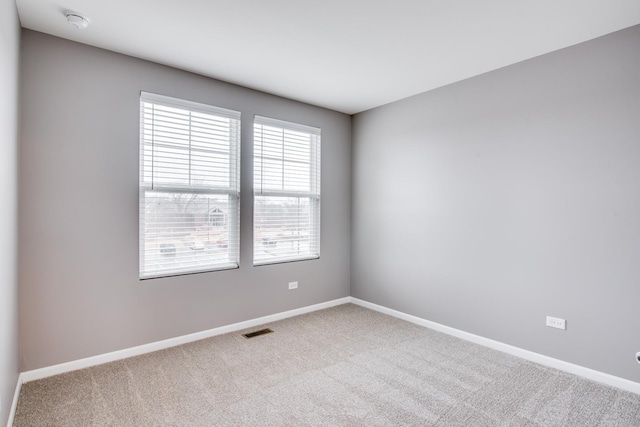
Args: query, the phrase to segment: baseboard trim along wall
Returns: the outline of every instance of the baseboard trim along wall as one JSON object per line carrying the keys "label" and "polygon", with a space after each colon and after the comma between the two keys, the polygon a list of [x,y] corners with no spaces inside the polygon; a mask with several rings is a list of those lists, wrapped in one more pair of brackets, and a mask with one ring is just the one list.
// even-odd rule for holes
{"label": "baseboard trim along wall", "polygon": [[499,351],[591,380],[634,393],[640,394],[640,383],[635,382],[523,349],[450,327],[415,316],[352,297],[346,297],[334,300],[224,326],[208,330],[95,356],[24,372],[20,374],[16,388],[8,426],[12,425],[21,386],[24,383],[76,370],[111,362],[184,344],[219,335],[237,331],[320,310],[344,304],[351,303],[385,314]]}
{"label": "baseboard trim along wall", "polygon": [[350,296],[339,299],[287,311],[224,326],[191,334],[168,339],[99,355],[42,368],[24,372],[21,374],[23,382],[28,382],[76,370],[119,360],[168,348],[192,342],[211,337],[241,330],[316,311],[351,302]]}
{"label": "baseboard trim along wall", "polygon": [[22,373],[18,377],[16,386],[11,407],[8,419],[7,427],[12,427],[17,407],[20,390],[23,382]]}
{"label": "baseboard trim along wall", "polygon": [[385,314],[465,340],[533,362],[579,376],[597,382],[634,393],[640,394],[640,383],[635,382],[581,366],[547,356],[470,333],[395,310],[359,299],[351,297],[351,303]]}

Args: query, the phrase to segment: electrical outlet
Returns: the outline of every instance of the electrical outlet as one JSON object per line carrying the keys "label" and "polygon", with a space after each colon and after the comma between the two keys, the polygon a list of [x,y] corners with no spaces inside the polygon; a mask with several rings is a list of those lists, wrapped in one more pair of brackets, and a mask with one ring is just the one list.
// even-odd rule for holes
{"label": "electrical outlet", "polygon": [[296,281],[292,282],[289,282],[288,287],[289,290],[297,289],[298,287],[298,282]]}
{"label": "electrical outlet", "polygon": [[559,329],[566,330],[566,320],[549,316],[547,316],[546,319],[546,326]]}

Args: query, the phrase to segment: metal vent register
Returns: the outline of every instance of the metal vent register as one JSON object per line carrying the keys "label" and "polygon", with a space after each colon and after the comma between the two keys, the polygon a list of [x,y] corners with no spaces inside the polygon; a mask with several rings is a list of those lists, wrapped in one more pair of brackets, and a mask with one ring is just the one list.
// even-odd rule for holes
{"label": "metal vent register", "polygon": [[243,334],[244,337],[248,339],[248,338],[252,338],[258,336],[274,332],[271,329],[267,328],[259,330],[249,333]]}

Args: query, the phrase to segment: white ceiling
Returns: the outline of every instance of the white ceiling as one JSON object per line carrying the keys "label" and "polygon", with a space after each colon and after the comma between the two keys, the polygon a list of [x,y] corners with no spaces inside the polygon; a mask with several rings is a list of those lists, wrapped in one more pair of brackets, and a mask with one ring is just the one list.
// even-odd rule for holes
{"label": "white ceiling", "polygon": [[[23,27],[167,65],[278,95],[350,114],[362,111],[591,39],[640,23],[640,0],[261,0],[16,0]],[[73,11],[87,16],[92,24],[85,30],[79,30],[66,23],[63,11]]]}

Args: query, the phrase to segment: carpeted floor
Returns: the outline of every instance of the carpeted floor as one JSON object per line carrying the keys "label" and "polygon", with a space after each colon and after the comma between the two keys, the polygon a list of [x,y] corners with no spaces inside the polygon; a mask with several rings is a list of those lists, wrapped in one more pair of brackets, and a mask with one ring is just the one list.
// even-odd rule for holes
{"label": "carpeted floor", "polygon": [[240,331],[153,353],[23,384],[13,426],[429,426],[640,426],[640,396],[598,384],[501,353],[360,307],[348,304],[269,324],[274,333],[245,340]]}

